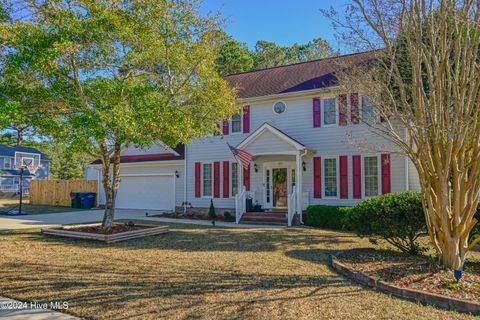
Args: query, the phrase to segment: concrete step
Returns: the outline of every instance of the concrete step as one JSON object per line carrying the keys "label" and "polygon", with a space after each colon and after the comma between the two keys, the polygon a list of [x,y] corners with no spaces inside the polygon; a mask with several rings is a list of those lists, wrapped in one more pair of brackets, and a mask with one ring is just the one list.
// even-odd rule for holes
{"label": "concrete step", "polygon": [[263,221],[243,220],[243,218],[240,222],[240,224],[246,224],[265,225],[272,225],[285,226],[287,225],[287,221],[282,222],[278,221]]}
{"label": "concrete step", "polygon": [[245,217],[272,217],[277,218],[275,217],[284,218],[287,216],[287,212],[248,212],[243,215]]}

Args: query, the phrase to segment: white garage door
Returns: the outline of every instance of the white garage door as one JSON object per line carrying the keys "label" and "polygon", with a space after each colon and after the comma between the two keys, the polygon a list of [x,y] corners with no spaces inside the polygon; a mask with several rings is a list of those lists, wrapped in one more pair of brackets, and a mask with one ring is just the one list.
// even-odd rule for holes
{"label": "white garage door", "polygon": [[122,209],[144,209],[170,211],[174,211],[174,194],[175,190],[174,181],[174,177],[170,175],[154,175],[150,176],[122,176],[122,178],[116,201],[116,207]]}

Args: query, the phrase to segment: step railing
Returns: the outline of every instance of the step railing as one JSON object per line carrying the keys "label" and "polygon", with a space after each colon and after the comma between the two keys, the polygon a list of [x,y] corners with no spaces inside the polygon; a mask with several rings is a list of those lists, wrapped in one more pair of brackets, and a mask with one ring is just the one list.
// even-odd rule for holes
{"label": "step railing", "polygon": [[296,212],[297,201],[296,200],[297,195],[296,188],[294,185],[292,191],[289,195],[288,198],[288,211],[287,216],[288,222],[288,226],[291,226],[293,218]]}
{"label": "step railing", "polygon": [[245,186],[242,186],[240,192],[239,191],[237,195],[235,195],[235,218],[236,224],[240,224],[239,223],[243,215],[246,211],[246,191]]}

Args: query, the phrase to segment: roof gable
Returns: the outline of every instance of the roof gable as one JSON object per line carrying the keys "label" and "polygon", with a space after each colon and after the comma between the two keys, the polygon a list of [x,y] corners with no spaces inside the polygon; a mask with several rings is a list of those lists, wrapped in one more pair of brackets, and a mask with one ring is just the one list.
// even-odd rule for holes
{"label": "roof gable", "polygon": [[36,153],[40,154],[41,156],[41,160],[50,160],[45,154],[37,149],[32,147],[18,146],[9,146],[4,144],[0,144],[0,156],[15,157],[15,152]]}

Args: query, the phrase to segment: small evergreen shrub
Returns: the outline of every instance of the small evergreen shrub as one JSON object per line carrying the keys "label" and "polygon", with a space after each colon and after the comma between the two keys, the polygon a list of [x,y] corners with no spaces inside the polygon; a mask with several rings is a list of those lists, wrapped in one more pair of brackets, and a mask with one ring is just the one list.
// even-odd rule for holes
{"label": "small evergreen shrub", "polygon": [[227,221],[232,221],[234,220],[233,217],[229,211],[225,211],[223,215],[224,215],[224,220]]}
{"label": "small evergreen shrub", "polygon": [[322,205],[314,205],[307,208],[305,220],[305,224],[309,226],[327,228],[339,230],[344,228],[344,220],[349,209],[349,207],[330,206]]}
{"label": "small evergreen shrub", "polygon": [[208,212],[208,216],[212,219],[217,217],[215,210],[214,204],[213,203],[213,199],[211,199],[211,202],[210,207]]}
{"label": "small evergreen shrub", "polygon": [[421,194],[418,192],[403,192],[401,193],[392,193],[368,199],[359,203],[351,208],[345,220],[346,226],[355,232],[359,237],[368,237],[373,243],[382,238],[402,251],[412,254],[418,253],[421,248],[416,241],[421,232],[426,231],[426,224],[421,199]]}

